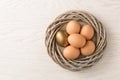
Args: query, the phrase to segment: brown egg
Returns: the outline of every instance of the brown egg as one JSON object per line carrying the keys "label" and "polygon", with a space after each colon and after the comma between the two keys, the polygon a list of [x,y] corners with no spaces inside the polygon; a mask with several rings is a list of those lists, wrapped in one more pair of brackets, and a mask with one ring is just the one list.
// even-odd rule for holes
{"label": "brown egg", "polygon": [[63,51],[63,55],[65,58],[73,60],[79,57],[80,53],[80,50],[79,49],[72,46],[70,46],[66,47]]}
{"label": "brown egg", "polygon": [[78,34],[70,34],[72,35],[68,36],[68,41],[73,47],[80,48],[84,46],[86,42],[86,40],[82,35]]}
{"label": "brown egg", "polygon": [[94,30],[92,26],[90,25],[84,25],[81,30],[80,34],[82,35],[88,40],[92,39],[92,38],[94,35]]}
{"label": "brown egg", "polygon": [[73,34],[81,32],[80,31],[80,25],[77,21],[74,20],[70,21],[68,24],[67,22],[66,30],[68,34]]}
{"label": "brown egg", "polygon": [[85,46],[81,48],[81,54],[85,56],[87,56],[92,55],[95,49],[95,45],[93,41],[87,41]]}
{"label": "brown egg", "polygon": [[68,45],[68,41],[67,40],[68,34],[64,31],[61,30],[57,32],[56,35],[56,41],[59,45],[64,47]]}

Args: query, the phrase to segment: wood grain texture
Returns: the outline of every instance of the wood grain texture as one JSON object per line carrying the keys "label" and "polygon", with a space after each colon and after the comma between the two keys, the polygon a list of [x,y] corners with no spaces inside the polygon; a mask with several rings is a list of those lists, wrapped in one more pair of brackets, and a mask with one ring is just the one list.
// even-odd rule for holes
{"label": "wood grain texture", "polygon": [[[120,11],[120,0],[98,0],[100,1],[94,0],[68,0],[70,1],[64,0],[48,0],[0,0],[0,80],[80,80],[120,80],[120,44],[120,15],[119,17]],[[91,13],[101,21],[105,27],[107,31],[108,37],[108,44],[106,50],[103,52],[105,53],[103,57],[96,65],[89,69],[78,72],[74,72],[68,71],[62,68],[55,64],[49,56],[48,56],[44,42],[45,34],[45,29],[46,31],[48,25],[53,21],[55,17],[64,12],[68,10],[74,10],[72,9],[83,10],[87,11]]]}

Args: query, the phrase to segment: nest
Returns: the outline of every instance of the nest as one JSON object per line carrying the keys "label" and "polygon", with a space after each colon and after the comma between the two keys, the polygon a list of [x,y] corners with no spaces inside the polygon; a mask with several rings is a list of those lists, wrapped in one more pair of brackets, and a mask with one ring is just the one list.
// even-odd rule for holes
{"label": "nest", "polygon": [[[45,42],[49,56],[58,64],[62,67],[69,70],[74,71],[79,71],[85,68],[87,68],[94,65],[102,56],[103,55],[103,51],[105,48],[107,43],[106,38],[106,34],[105,30],[100,21],[97,20],[94,16],[89,13],[88,13],[81,11],[70,11],[66,12],[58,16],[48,27],[46,31],[46,35]],[[94,54],[90,55],[91,56],[81,57],[75,60],[71,60],[64,58],[63,54],[62,56],[62,51],[60,46],[56,43],[55,36],[58,31],[71,20],[75,20],[79,22],[79,23],[83,23],[84,25],[84,23],[92,25],[94,29],[95,35],[93,36],[95,36],[93,41],[95,42],[96,50],[95,48]]]}

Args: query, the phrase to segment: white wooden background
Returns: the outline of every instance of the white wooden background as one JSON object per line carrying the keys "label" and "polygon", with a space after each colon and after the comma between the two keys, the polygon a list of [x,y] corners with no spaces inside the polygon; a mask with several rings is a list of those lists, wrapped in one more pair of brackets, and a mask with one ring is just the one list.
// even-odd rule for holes
{"label": "white wooden background", "polygon": [[[0,80],[120,80],[120,0],[0,0]],[[108,45],[105,51],[103,52],[105,53],[102,59],[94,66],[88,69],[78,72],[72,72],[64,69],[59,66],[53,62],[51,58],[48,56],[45,45],[44,46],[45,31],[47,27],[54,19],[54,18],[65,11],[70,10],[77,10],[83,10],[87,11],[91,13],[95,16],[102,22],[106,29],[108,36]]]}

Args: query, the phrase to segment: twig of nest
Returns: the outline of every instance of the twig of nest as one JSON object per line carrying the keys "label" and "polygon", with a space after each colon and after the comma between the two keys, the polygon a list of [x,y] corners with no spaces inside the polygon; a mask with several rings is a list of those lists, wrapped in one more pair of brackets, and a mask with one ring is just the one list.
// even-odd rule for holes
{"label": "twig of nest", "polygon": [[49,26],[46,31],[46,35],[45,42],[49,56],[58,64],[62,67],[69,70],[74,71],[78,71],[91,66],[95,64],[102,56],[103,55],[103,51],[105,48],[107,43],[106,38],[106,34],[105,30],[100,21],[99,21],[92,15],[88,13],[81,11],[69,11],[67,12],[62,14],[55,19]]}

